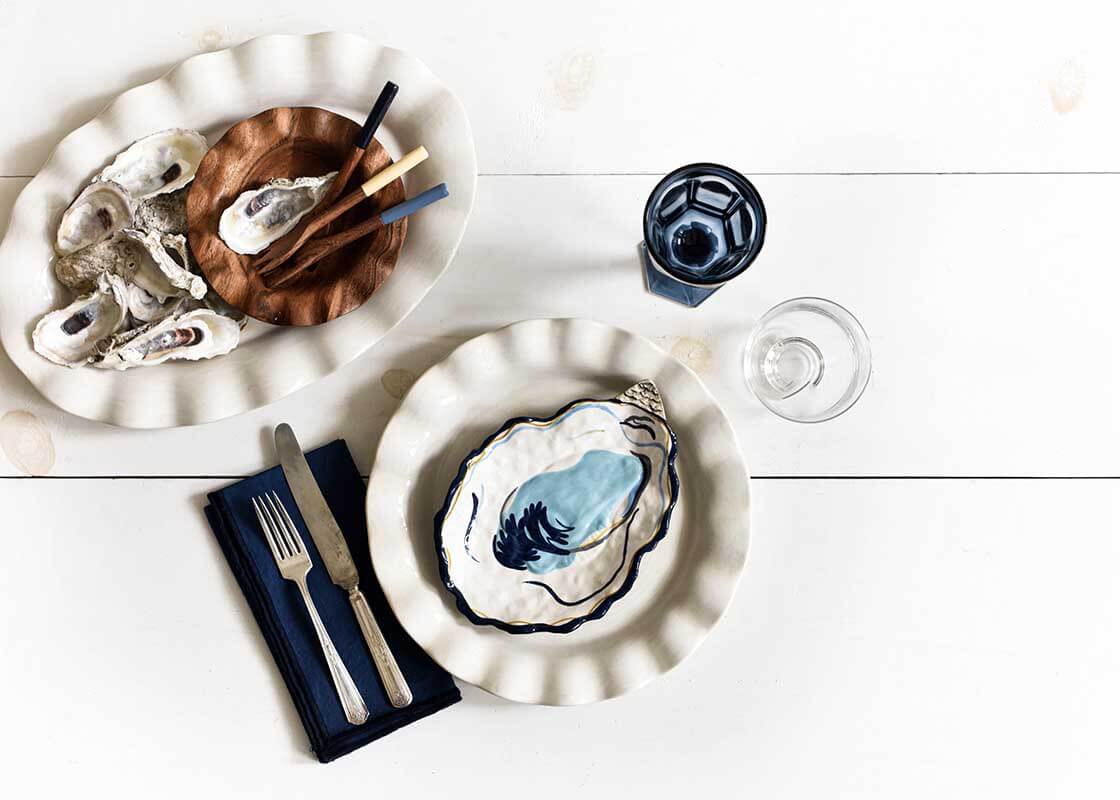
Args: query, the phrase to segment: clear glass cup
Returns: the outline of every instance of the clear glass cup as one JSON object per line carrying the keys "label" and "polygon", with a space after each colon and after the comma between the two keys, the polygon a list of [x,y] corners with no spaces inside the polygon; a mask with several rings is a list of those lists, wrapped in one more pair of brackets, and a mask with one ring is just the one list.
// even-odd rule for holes
{"label": "clear glass cup", "polygon": [[766,215],[761,197],[753,185],[740,173],[718,164],[696,163],[675,170],[660,181],[650,195],[644,211],[642,252],[648,289],[652,292],[692,307],[699,305],[727,282],[745,271],[758,255],[763,243],[766,225]]}
{"label": "clear glass cup", "polygon": [[779,416],[795,422],[814,423],[832,419],[849,409],[864,392],[871,374],[871,351],[868,336],[858,320],[847,310],[833,302],[819,298],[804,297],[789,300],[775,306],[763,315],[749,337],[744,356],[744,369],[749,387],[765,406]]}

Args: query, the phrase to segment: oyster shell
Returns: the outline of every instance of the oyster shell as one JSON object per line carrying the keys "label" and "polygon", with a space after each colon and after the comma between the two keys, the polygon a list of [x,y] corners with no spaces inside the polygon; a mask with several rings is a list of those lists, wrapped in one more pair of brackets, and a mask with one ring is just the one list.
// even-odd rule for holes
{"label": "oyster shell", "polygon": [[129,284],[126,289],[127,308],[131,317],[135,322],[144,323],[159,321],[182,310],[184,306],[185,296],[174,296],[161,301],[141,287],[135,284]]}
{"label": "oyster shell", "polygon": [[92,291],[102,273],[111,272],[120,276],[126,281],[130,281],[142,262],[148,257],[145,249],[141,244],[119,234],[73,253],[56,259],[54,269],[57,279],[74,292],[83,294]]}
{"label": "oyster shell", "polygon": [[258,189],[243,192],[222,214],[219,223],[219,236],[235,252],[249,255],[259,253],[296,226],[301,218],[317,205],[337,173],[332,172],[322,176],[271,180]]}
{"label": "oyster shell", "polygon": [[124,322],[127,309],[126,286],[121,278],[110,273],[104,273],[99,277],[95,291],[79,298],[64,308],[49,313],[40,320],[33,331],[32,338],[35,350],[54,363],[71,367],[86,363],[94,353],[97,341],[116,332]]}
{"label": "oyster shell", "polygon": [[32,337],[35,349],[53,362],[73,366],[92,362],[98,366],[119,369],[177,359],[195,360],[228,353],[237,343],[247,318],[211,292],[193,263],[187,242],[186,186],[191,182],[208,147],[203,135],[186,129],[168,129],[140,139],[123,151],[82,191],[62,216],[54,245],[59,255],[53,266],[57,278],[79,298],[39,320]]}
{"label": "oyster shell", "polygon": [[158,322],[148,322],[135,327],[123,329],[98,341],[95,345],[93,353],[89,361],[95,366],[108,355],[116,351],[138,336],[145,333],[155,326]]}
{"label": "oyster shell", "polygon": [[131,224],[133,216],[133,201],[128,191],[120,185],[111,181],[95,181],[84,188],[63,214],[56,236],[55,249],[62,257],[71,254],[109,238],[117,231]]}
{"label": "oyster shell", "polygon": [[99,179],[115,181],[127,190],[136,201],[177,190],[187,185],[194,177],[196,170],[209,147],[204,136],[195,131],[175,128],[158,132],[140,139],[118,155],[113,162],[100,173]]}
{"label": "oyster shell", "polygon": [[236,321],[208,309],[196,309],[141,328],[127,336],[111,339],[97,348],[105,356],[94,363],[96,367],[121,370],[137,366],[148,366],[179,359],[194,360],[209,358],[230,352],[239,343],[240,327]]}
{"label": "oyster shell", "polygon": [[208,289],[203,278],[190,271],[185,236],[161,234],[157,231],[145,232],[133,229],[124,229],[121,234],[129,239],[142,245],[149,257],[141,259],[139,266],[130,279],[161,303],[171,297],[185,293],[200,300],[206,293]]}
{"label": "oyster shell", "polygon": [[157,231],[164,234],[186,235],[188,231],[186,204],[188,189],[185,187],[173,192],[154,195],[136,204],[134,215],[133,227],[146,231]]}
{"label": "oyster shell", "polygon": [[238,323],[239,327],[243,329],[247,325],[248,318],[246,314],[238,309],[230,305],[225,301],[214,291],[210,288],[204,296],[201,301],[193,301],[199,304],[195,307],[205,307],[221,315],[232,319]]}
{"label": "oyster shell", "polygon": [[465,459],[436,520],[438,561],[443,582],[454,595],[459,610],[475,624],[492,625],[511,633],[570,632],[586,621],[602,617],[636,580],[640,559],[665,536],[679,489],[675,468],[676,439],[665,418],[660,395],[652,382],[646,380],[610,400],[576,400],[547,418],[516,418],[506,423]]}

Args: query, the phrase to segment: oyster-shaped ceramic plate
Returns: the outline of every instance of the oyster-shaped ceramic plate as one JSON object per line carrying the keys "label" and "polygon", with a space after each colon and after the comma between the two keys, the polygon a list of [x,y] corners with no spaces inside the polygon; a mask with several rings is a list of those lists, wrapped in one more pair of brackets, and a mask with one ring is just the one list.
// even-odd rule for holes
{"label": "oyster-shaped ceramic plate", "polygon": [[443,582],[454,595],[459,610],[477,625],[492,625],[510,633],[571,632],[586,621],[602,617],[635,583],[641,558],[665,536],[679,488],[675,467],[676,439],[666,419],[660,396],[653,382],[642,381],[614,399],[574,401],[547,418],[520,417],[508,421],[466,458],[450,488],[443,508],[436,518],[436,543]]}

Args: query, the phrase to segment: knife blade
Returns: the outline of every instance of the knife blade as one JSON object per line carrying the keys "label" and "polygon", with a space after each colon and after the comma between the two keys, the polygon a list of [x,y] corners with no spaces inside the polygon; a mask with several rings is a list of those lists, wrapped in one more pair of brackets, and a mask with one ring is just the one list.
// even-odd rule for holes
{"label": "knife blade", "polygon": [[347,592],[350,603],[390,703],[397,708],[411,705],[413,698],[410,688],[381,630],[365,597],[358,586],[357,568],[341,530],[325,500],[292,429],[287,423],[276,426],[274,437],[283,472],[296,503],[333,583]]}
{"label": "knife blade", "polygon": [[347,591],[358,585],[358,576],[356,567],[344,537],[312,473],[292,428],[285,422],[275,428],[275,442],[283,471],[299,510],[308,528],[333,583]]}

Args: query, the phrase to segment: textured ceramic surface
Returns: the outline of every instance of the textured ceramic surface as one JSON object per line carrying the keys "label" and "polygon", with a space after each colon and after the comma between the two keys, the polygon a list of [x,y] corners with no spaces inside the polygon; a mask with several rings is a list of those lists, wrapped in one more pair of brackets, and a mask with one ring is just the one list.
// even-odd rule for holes
{"label": "textured ceramic surface", "polygon": [[[410,312],[443,273],[459,245],[473,202],[476,178],[475,150],[467,117],[459,101],[422,63],[402,52],[348,34],[326,33],[307,36],[266,36],[233,48],[190,58],[158,80],[123,93],[92,121],[69,134],[17,200],[0,254],[0,340],[12,360],[44,396],[63,409],[80,416],[128,427],[162,427],[195,424],[237,414],[270,403],[332,372],[369,348]],[[298,331],[271,328],[251,321],[237,350],[214,361],[170,364],[126,371],[69,370],[50,363],[31,350],[31,332],[37,319],[66,300],[66,291],[55,279],[51,268],[53,235],[61,214],[84,183],[134,140],[171,125],[200,130],[213,145],[232,124],[271,107],[315,105],[358,120],[363,119],[386,79],[403,87],[377,137],[394,154],[422,141],[433,155],[404,179],[410,193],[445,180],[451,196],[410,219],[409,235],[390,280],[362,307],[326,325]]]}
{"label": "textured ceramic surface", "polygon": [[679,489],[675,466],[677,446],[656,385],[645,380],[613,399],[574,401],[547,418],[517,417],[490,436],[464,461],[436,518],[436,546],[442,580],[455,597],[457,606],[473,623],[493,625],[510,633],[569,633],[587,621],[600,618],[633,587],[640,561],[666,534]]}
{"label": "textured ceramic surface", "polygon": [[[698,646],[729,605],[745,562],[749,533],[749,480],[734,433],[725,416],[694,373],[651,343],[625,330],[587,320],[528,320],[470,340],[418,379],[385,429],[374,461],[367,500],[371,550],[377,574],[395,613],[410,635],[450,672],[493,693],[521,702],[560,704],[590,703],[630,691],[674,667]],[[574,398],[610,398],[647,378],[659,387],[678,445],[679,496],[665,537],[641,560],[638,580],[604,617],[564,635],[512,636],[492,625],[475,625],[457,609],[454,596],[443,586],[433,540],[435,514],[440,510],[464,460],[493,432],[518,414],[547,418]]]}

